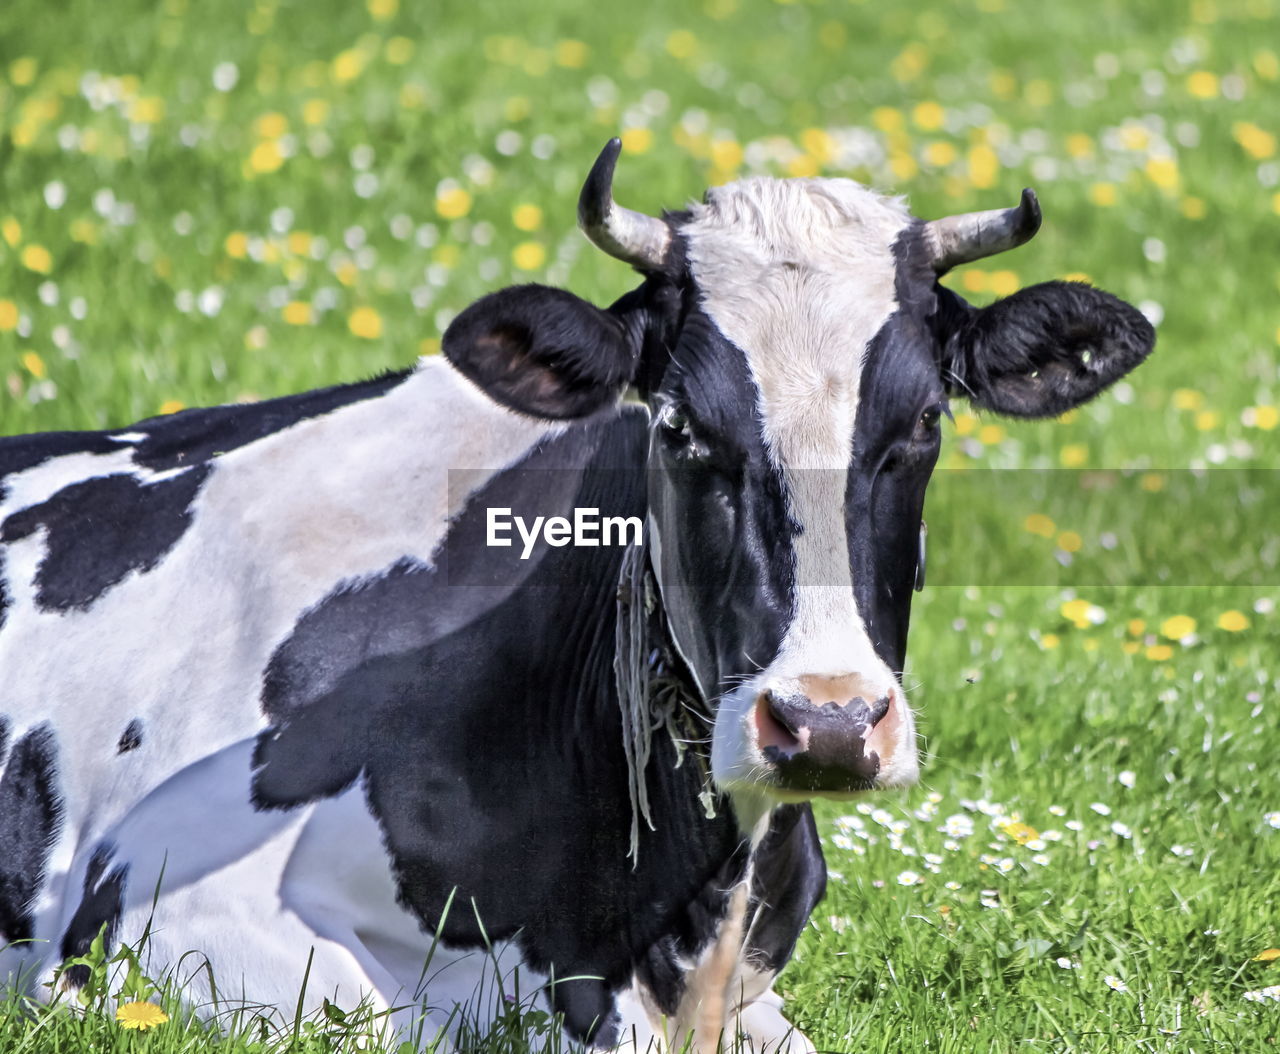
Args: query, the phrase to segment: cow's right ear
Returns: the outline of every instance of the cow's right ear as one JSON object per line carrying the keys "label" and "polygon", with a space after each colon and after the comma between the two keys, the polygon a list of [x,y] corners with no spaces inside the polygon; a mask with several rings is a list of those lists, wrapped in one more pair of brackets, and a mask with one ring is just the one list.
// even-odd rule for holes
{"label": "cow's right ear", "polygon": [[587,416],[616,400],[635,376],[640,347],[621,317],[560,289],[531,284],[504,289],[475,301],[454,320],[443,336],[442,350],[449,362],[496,401],[519,412],[546,419],[573,419]]}

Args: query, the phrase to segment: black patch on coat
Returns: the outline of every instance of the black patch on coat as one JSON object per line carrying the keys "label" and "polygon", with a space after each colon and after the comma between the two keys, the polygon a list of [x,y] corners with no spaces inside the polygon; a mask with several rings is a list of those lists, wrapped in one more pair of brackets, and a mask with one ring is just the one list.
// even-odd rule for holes
{"label": "black patch on coat", "polygon": [[[4,627],[7,616],[7,611],[10,601],[8,590],[5,563],[5,550],[0,547],[0,630]],[[0,502],[4,495],[0,492]]]}
{"label": "black patch on coat", "polygon": [[[346,586],[305,616],[273,657],[262,700],[272,726],[257,741],[252,796],[257,808],[289,808],[337,792],[360,777],[371,811],[381,826],[402,905],[450,944],[474,947],[513,938],[531,967],[570,979],[556,984],[551,1001],[573,1036],[608,1043],[616,1029],[612,995],[627,984],[635,964],[713,880],[743,840],[726,802],[709,821],[698,798],[703,775],[691,761],[678,767],[675,743],[657,733],[646,777],[656,831],[641,823],[637,861],[629,857],[631,806],[613,661],[620,549],[537,548],[523,579],[515,576],[519,551],[486,547],[486,507],[523,505],[511,487],[544,490],[558,480],[582,479],[556,500],[622,515],[644,514],[646,415],[624,411],[570,430],[540,445],[519,468],[490,479],[455,520],[435,567],[400,564],[368,584]],[[512,553],[509,574],[482,585],[461,585],[505,553]],[[389,646],[380,637],[398,626]],[[539,482],[537,468],[555,467]],[[451,892],[453,907],[440,925]],[[329,654],[324,670],[311,668]]]}
{"label": "black patch on coat", "polygon": [[14,744],[6,768],[0,779],[0,943],[31,939],[34,935],[31,908],[44,883],[49,854],[60,830],[63,814],[63,803],[57,788],[56,738],[48,724],[31,730]]}
{"label": "black patch on coat", "polygon": [[[104,946],[109,949],[114,941],[122,914],[128,865],[121,865],[108,872],[115,847],[100,843],[94,850],[86,869],[82,898],[63,936],[60,948],[61,960],[85,955],[90,951],[92,943],[100,933],[104,934]],[[88,966],[77,965],[69,968],[64,975],[71,987],[80,988],[88,981],[90,974]]]}
{"label": "black patch on coat", "polygon": [[118,474],[95,478],[67,486],[42,503],[13,513],[0,527],[0,542],[15,542],[42,528],[47,532],[47,550],[36,573],[37,601],[44,610],[84,610],[132,571],[147,572],[155,568],[191,525],[191,505],[211,468],[200,465],[171,478],[150,484],[131,475]]}
{"label": "black patch on coat", "polygon": [[119,739],[117,745],[117,754],[123,754],[131,751],[140,746],[143,740],[143,732],[144,724],[140,718],[135,718],[129,722]]}

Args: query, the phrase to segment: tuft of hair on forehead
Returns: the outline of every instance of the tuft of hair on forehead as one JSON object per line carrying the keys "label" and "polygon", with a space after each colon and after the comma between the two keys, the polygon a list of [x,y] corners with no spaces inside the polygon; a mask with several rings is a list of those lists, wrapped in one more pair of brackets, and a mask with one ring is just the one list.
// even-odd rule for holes
{"label": "tuft of hair on forehead", "polygon": [[690,206],[683,233],[697,240],[722,237],[733,240],[736,251],[749,253],[752,260],[761,265],[779,263],[824,270],[830,267],[841,268],[869,252],[881,254],[912,220],[903,198],[885,196],[851,180],[838,178],[782,179],[756,177],[709,189],[703,202]]}

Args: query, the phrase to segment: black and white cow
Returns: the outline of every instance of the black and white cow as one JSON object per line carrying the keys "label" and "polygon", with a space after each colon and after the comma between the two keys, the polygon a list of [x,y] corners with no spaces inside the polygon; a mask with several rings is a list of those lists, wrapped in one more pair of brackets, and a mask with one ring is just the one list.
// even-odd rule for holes
{"label": "black and white cow", "polygon": [[[666,1045],[713,1052],[724,1028],[745,1050],[812,1050],[781,1016],[772,984],[825,885],[825,871],[807,799],[910,784],[917,776],[916,724],[900,683],[925,490],[951,395],[1000,414],[1042,418],[1079,405],[1143,360],[1155,338],[1139,311],[1087,285],[1047,282],[977,310],[937,283],[949,268],[1023,243],[1040,225],[1034,194],[1012,209],[922,223],[896,201],[842,179],[748,180],[710,190],[703,202],[656,220],[613,204],[616,139],[603,152],[584,187],[579,218],[595,245],[637,267],[643,284],[605,310],[558,289],[523,285],[488,295],[461,313],[444,337],[444,355],[401,374],[251,405],[187,411],[114,432],[31,435],[0,442],[0,941],[0,978],[34,991],[104,928],[112,941],[137,939],[149,919],[151,963],[171,966],[192,949],[209,956],[221,993],[293,1008],[310,953],[309,996],[351,1004],[364,997],[436,1029],[458,1005],[474,1023],[493,1011],[495,981],[546,1000],[573,1039],[596,1047]],[[489,510],[568,517],[586,508],[645,522],[643,547],[493,546]]]}

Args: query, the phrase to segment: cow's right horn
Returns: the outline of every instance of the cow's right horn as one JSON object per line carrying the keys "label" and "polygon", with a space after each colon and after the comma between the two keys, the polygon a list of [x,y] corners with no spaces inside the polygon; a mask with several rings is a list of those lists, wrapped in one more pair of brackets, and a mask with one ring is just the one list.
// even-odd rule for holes
{"label": "cow's right horn", "polygon": [[962,214],[928,222],[925,226],[932,241],[933,269],[940,275],[955,267],[1020,246],[1034,236],[1041,224],[1041,211],[1034,191],[1028,188],[1023,190],[1020,204],[1012,208]]}
{"label": "cow's right horn", "polygon": [[581,192],[578,207],[579,225],[590,241],[604,252],[643,271],[659,270],[666,261],[672,238],[671,230],[665,221],[616,205],[612,195],[612,179],[622,145],[621,140],[615,137],[608,142],[593,165]]}

